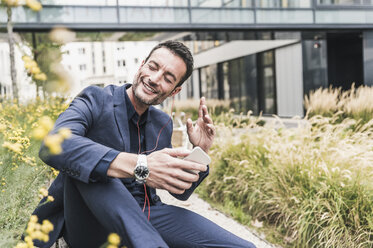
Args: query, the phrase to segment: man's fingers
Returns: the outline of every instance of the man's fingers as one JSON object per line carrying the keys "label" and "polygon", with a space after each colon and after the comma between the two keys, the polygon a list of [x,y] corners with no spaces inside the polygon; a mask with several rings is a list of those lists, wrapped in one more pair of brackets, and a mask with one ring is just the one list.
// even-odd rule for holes
{"label": "man's fingers", "polygon": [[202,118],[203,116],[203,106],[205,106],[205,97],[201,97],[200,102],[198,114],[199,118]]}
{"label": "man's fingers", "polygon": [[186,124],[187,130],[188,134],[189,133],[193,131],[193,124],[191,119],[189,117]]}
{"label": "man's fingers", "polygon": [[205,123],[209,123],[212,124],[213,122],[211,117],[207,114],[208,115],[204,115],[203,119]]}
{"label": "man's fingers", "polygon": [[216,129],[214,125],[212,124],[208,124],[206,125],[208,129],[208,133],[212,135],[215,135],[216,131]]}
{"label": "man's fingers", "polygon": [[200,171],[205,171],[207,170],[207,166],[202,164],[186,160],[180,159],[174,164],[179,168],[180,168],[184,170],[188,170],[193,171],[195,170]]}
{"label": "man's fingers", "polygon": [[191,151],[187,149],[183,148],[179,147],[181,148],[167,148],[162,150],[162,152],[164,152],[173,157],[184,157],[190,154]]}
{"label": "man's fingers", "polygon": [[170,185],[167,185],[163,188],[166,190],[171,193],[176,194],[183,194],[185,191],[185,189],[181,189],[174,187]]}
{"label": "man's fingers", "polygon": [[208,109],[206,105],[202,105],[203,116],[209,115],[208,114]]}

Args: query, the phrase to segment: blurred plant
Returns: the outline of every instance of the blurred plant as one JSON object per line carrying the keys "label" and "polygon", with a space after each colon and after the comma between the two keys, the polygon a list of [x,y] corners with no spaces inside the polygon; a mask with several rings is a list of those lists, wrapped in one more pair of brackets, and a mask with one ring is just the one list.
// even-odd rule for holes
{"label": "blurred plant", "polygon": [[7,16],[7,26],[8,38],[9,48],[10,64],[11,78],[12,84],[13,98],[18,100],[18,91],[16,75],[15,60],[15,56],[14,47],[15,43],[13,35],[12,13],[12,9],[13,7],[17,7],[20,5],[25,5],[29,7],[31,9],[35,11],[40,11],[42,7],[40,3],[38,1],[34,0],[28,0],[24,1],[20,0],[1,0],[1,4],[0,7],[4,7],[6,8]]}
{"label": "blurred plant", "polygon": [[[0,103],[0,200],[0,230],[0,247],[14,247],[17,243],[24,229],[30,214],[40,200],[41,197],[45,198],[42,204],[46,204],[54,200],[52,196],[48,194],[46,188],[51,180],[57,176],[59,172],[45,165],[37,156],[40,146],[40,141],[45,139],[53,126],[54,121],[60,113],[66,109],[68,104],[65,99],[59,98],[50,98],[44,101],[38,98],[24,105],[11,101],[4,101]],[[56,133],[61,136],[60,140],[67,138],[71,135],[70,130],[63,128]],[[18,246],[25,247],[25,241]]]}
{"label": "blurred plant", "polygon": [[25,239],[24,237],[24,242],[20,242],[14,247],[17,248],[31,248],[35,247],[33,241],[34,240],[39,240],[44,242],[48,242],[49,240],[49,234],[54,228],[53,224],[48,220],[43,220],[42,224],[38,223],[38,218],[36,215],[32,215],[27,225]]}
{"label": "blurred plant", "polygon": [[[364,124],[352,119],[346,119],[338,123],[334,123],[338,116],[324,117],[318,115],[309,119],[307,123],[291,129],[256,125],[254,121],[234,134],[230,126],[219,125],[215,144],[211,151],[212,162],[209,176],[199,188],[199,193],[206,199],[222,207],[242,223],[272,230],[271,237],[273,242],[280,242],[283,247],[373,247],[373,184],[371,179],[373,175],[373,119]],[[355,126],[354,131],[350,126]]]}
{"label": "blurred plant", "polygon": [[[33,78],[36,85],[36,92],[38,97],[41,88],[44,98],[49,94],[56,93],[65,94],[70,90],[72,79],[61,64],[62,56],[61,47],[64,43],[72,41],[75,37],[75,33],[62,27],[56,27],[49,33],[22,33],[21,36],[28,44],[32,49],[34,59],[44,73],[46,75],[35,74]],[[48,78],[48,81],[43,80]],[[28,66],[32,66],[32,63]]]}
{"label": "blurred plant", "polygon": [[[173,103],[169,101],[163,109],[167,109],[170,105],[174,105],[172,111],[175,112],[176,116],[178,116],[182,113],[186,114],[185,122],[187,118],[191,118],[192,120],[196,120],[198,117],[198,112],[200,101],[199,99],[188,99],[186,100],[176,101]],[[212,116],[217,116],[230,110],[229,106],[230,102],[226,100],[208,99],[207,98],[206,103],[209,113]]]}
{"label": "blurred plant", "polygon": [[[110,233],[108,237],[107,242],[105,242],[102,246],[101,244],[100,248],[118,248],[118,247],[120,244],[120,240],[121,240],[119,235],[115,233]],[[121,248],[125,248],[124,246]]]}

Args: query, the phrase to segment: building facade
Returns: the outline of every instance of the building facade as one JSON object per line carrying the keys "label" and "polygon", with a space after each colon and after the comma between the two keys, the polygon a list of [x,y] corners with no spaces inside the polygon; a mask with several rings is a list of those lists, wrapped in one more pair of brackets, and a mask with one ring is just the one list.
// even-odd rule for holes
{"label": "building facade", "polygon": [[192,32],[178,39],[188,44],[194,52],[195,66],[191,84],[187,85],[186,94],[183,94],[188,98],[197,98],[201,96],[214,99],[229,100],[232,108],[239,112],[246,112],[251,109],[254,114],[270,115],[274,114],[284,117],[301,116],[305,114],[303,104],[304,96],[319,88],[339,87],[345,90],[350,89],[353,83],[357,87],[363,85],[373,85],[372,61],[373,57],[373,31],[367,30],[342,30],[312,31],[269,31],[259,32],[255,31],[239,32],[230,31]]}
{"label": "building facade", "polygon": [[[19,97],[19,102],[26,102],[30,100],[35,99],[36,95],[36,86],[32,82],[31,78],[27,74],[22,57],[26,53],[30,54],[30,49],[22,43],[18,42],[18,46],[15,46],[15,64],[17,84]],[[10,66],[9,45],[7,40],[7,36],[0,34],[0,99],[11,99],[13,94],[12,93],[12,84],[10,72]],[[16,37],[18,41],[19,39]]]}
{"label": "building facade", "polygon": [[62,63],[74,80],[73,85],[70,95],[74,96],[80,92],[85,87],[92,85],[103,87],[111,84],[122,85],[126,83],[131,83],[137,70],[150,51],[158,42],[114,42],[104,41],[102,42],[73,42],[65,44],[62,48],[63,54]]}
{"label": "building facade", "polygon": [[[190,81],[178,97],[180,99],[205,97],[230,101],[236,111],[243,112],[251,110],[256,114],[287,116],[304,115],[303,101],[304,95],[317,88],[333,86],[348,89],[354,82],[356,86],[373,84],[373,71],[371,67],[373,63],[373,0],[162,0],[158,1],[144,0],[84,0],[77,2],[70,0],[42,0],[43,11],[35,13],[23,8],[14,9],[15,30],[48,30],[57,25],[63,25],[74,30],[93,31],[175,31],[153,40],[157,42],[168,39],[178,39],[188,44],[195,56],[196,68]],[[66,64],[78,72],[76,77],[82,86],[92,84],[102,85],[106,82],[121,82],[128,81],[130,76],[124,75],[128,63],[126,58],[124,68],[122,59],[114,56],[122,56],[115,45],[89,44],[79,60],[72,59]],[[6,21],[4,10],[0,9],[0,24]],[[110,50],[113,56],[101,53],[104,48]],[[128,68],[128,72],[137,71]]]}

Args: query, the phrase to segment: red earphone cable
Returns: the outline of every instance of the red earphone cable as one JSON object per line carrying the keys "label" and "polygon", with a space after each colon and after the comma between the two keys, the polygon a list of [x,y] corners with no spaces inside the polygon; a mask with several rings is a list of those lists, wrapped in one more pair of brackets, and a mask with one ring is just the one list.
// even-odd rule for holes
{"label": "red earphone cable", "polygon": [[[171,114],[167,122],[160,130],[157,137],[156,143],[154,148],[148,151],[145,151],[141,152],[141,143],[140,132],[139,123],[141,116],[141,114],[139,117],[137,122],[138,138],[138,142],[139,146],[138,153],[139,154],[149,153],[155,150],[158,146],[160,135],[165,127],[168,125],[172,118],[172,111],[174,104],[174,97],[172,97],[171,112]],[[145,210],[146,202],[148,205],[148,222],[150,219],[150,202],[149,198],[147,194],[146,184],[144,182],[144,188],[145,196],[143,210],[142,209],[143,213]],[[137,111],[135,105],[134,106],[136,113]]]}

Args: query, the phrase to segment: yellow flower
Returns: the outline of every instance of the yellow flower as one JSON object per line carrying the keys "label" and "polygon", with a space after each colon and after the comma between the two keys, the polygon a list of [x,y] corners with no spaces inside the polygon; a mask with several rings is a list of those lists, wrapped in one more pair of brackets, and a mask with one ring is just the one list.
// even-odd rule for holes
{"label": "yellow flower", "polygon": [[19,0],[5,0],[4,2],[9,6],[18,6],[19,4]]}
{"label": "yellow flower", "polygon": [[45,137],[44,141],[45,145],[49,148],[50,153],[56,155],[61,153],[62,151],[61,142],[62,144],[63,138],[61,135],[57,134],[52,134],[54,135],[49,135]]}
{"label": "yellow flower", "polygon": [[54,169],[54,168],[51,167],[52,171],[54,176],[57,177],[59,173],[59,171]]}
{"label": "yellow flower", "polygon": [[107,246],[105,247],[107,248],[118,248],[118,246],[110,244]]}
{"label": "yellow flower", "polygon": [[54,201],[54,197],[52,196],[48,196],[47,199],[47,201],[52,202]]}
{"label": "yellow flower", "polygon": [[38,122],[40,126],[47,130],[49,132],[53,127],[54,123],[52,119],[48,116],[44,116],[40,118],[39,122]]}
{"label": "yellow flower", "polygon": [[24,62],[24,66],[28,71],[31,67],[32,68],[33,63],[32,62],[34,61],[26,61]]}
{"label": "yellow flower", "polygon": [[14,247],[17,248],[28,248],[29,247],[26,243],[22,242],[23,243],[19,243]]}
{"label": "yellow flower", "polygon": [[43,232],[42,232],[39,230],[38,230],[34,232],[29,236],[33,239],[43,240],[44,235]]}
{"label": "yellow flower", "polygon": [[44,242],[48,242],[49,240],[49,235],[45,234],[44,234],[40,240],[42,240]]}
{"label": "yellow flower", "polygon": [[28,223],[28,225],[26,231],[27,234],[31,234],[35,229],[35,223],[30,223],[32,222]]}
{"label": "yellow flower", "polygon": [[42,72],[41,71],[39,67],[37,66],[33,67],[30,68],[30,73],[34,74],[38,74]]}
{"label": "yellow flower", "polygon": [[39,191],[40,194],[45,197],[48,196],[48,190],[44,188],[40,188]]}
{"label": "yellow flower", "polygon": [[48,220],[44,220],[42,224],[41,230],[45,233],[47,234],[53,230],[54,228],[52,223]]}
{"label": "yellow flower", "polygon": [[0,124],[0,130],[1,134],[6,128],[6,125],[4,124]]}
{"label": "yellow flower", "polygon": [[108,242],[112,245],[118,246],[120,243],[120,239],[119,235],[115,233],[111,233],[108,237]]}
{"label": "yellow flower", "polygon": [[48,130],[45,130],[47,129],[40,127],[35,128],[32,132],[32,135],[35,139],[40,140],[44,139],[44,137],[48,134]]}
{"label": "yellow flower", "polygon": [[71,137],[71,130],[67,128],[60,128],[62,129],[58,129],[60,130],[58,131],[61,136],[65,139],[67,139]]}
{"label": "yellow flower", "polygon": [[25,62],[31,62],[32,60],[29,56],[25,55],[23,57],[22,55],[22,60]]}
{"label": "yellow flower", "polygon": [[42,6],[38,1],[34,0],[26,0],[26,5],[31,9],[34,11],[40,11],[42,8]]}
{"label": "yellow flower", "polygon": [[21,153],[23,147],[22,144],[17,143],[13,143],[5,141],[2,146],[5,148],[6,148],[16,153]]}
{"label": "yellow flower", "polygon": [[25,242],[28,243],[32,243],[32,238],[30,236],[26,236],[25,238]]}
{"label": "yellow flower", "polygon": [[46,81],[47,77],[45,73],[37,73],[39,74],[35,74],[34,77],[36,80],[45,81]]}

